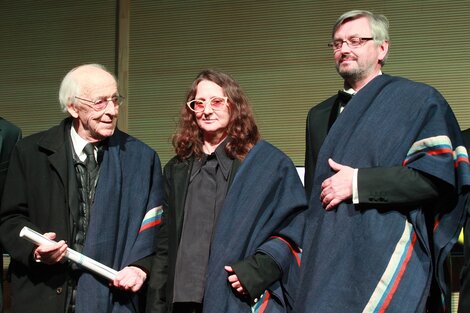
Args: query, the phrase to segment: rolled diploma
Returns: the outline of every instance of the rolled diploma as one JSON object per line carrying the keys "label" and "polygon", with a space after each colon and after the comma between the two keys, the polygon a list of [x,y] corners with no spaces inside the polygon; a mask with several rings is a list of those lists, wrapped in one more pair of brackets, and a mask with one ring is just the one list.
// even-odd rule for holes
{"label": "rolled diploma", "polygon": [[[66,258],[95,273],[109,280],[114,280],[117,273],[117,271],[103,264],[72,249],[68,248],[67,247]],[[19,236],[37,245],[48,245],[56,243],[55,241],[51,240],[39,233],[25,226],[24,226],[20,232]]]}

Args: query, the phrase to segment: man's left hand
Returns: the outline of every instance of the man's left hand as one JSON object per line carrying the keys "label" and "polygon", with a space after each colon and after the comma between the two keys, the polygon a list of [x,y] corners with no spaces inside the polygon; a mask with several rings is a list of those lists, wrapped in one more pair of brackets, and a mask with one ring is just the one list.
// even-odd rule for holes
{"label": "man's left hand", "polygon": [[323,181],[321,187],[321,191],[320,198],[322,202],[323,207],[327,210],[331,210],[344,201],[348,199],[352,198],[352,188],[354,172],[354,168],[337,163],[331,159],[328,160],[329,165],[336,173],[332,176]]}
{"label": "man's left hand", "polygon": [[123,290],[135,292],[139,291],[142,286],[147,278],[147,274],[141,269],[137,267],[133,266],[127,266],[117,273],[116,278],[112,282],[113,286]]}

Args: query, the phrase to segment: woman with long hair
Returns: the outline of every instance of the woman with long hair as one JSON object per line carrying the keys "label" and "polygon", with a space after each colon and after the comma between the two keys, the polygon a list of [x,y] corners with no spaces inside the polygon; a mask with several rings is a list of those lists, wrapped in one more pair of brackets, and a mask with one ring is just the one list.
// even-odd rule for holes
{"label": "woman with long hair", "polygon": [[260,137],[247,96],[236,80],[226,73],[213,70],[204,70],[194,80],[181,109],[179,126],[172,140],[176,155],[164,168],[165,196],[161,229],[157,239],[157,253],[154,260],[149,287],[147,312],[158,313],[229,312],[248,312],[264,310],[268,307],[274,308],[269,312],[287,312],[292,304],[293,288],[288,284],[297,273],[300,260],[300,244],[303,232],[303,221],[301,212],[305,209],[306,201],[303,188],[294,166],[288,157]]}

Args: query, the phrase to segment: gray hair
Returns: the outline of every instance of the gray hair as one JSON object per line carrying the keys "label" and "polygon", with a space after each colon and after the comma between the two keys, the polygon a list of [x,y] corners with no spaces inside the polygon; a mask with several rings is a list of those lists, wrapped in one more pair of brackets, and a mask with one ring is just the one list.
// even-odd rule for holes
{"label": "gray hair", "polygon": [[[337,20],[333,27],[332,34],[333,39],[337,30],[344,22],[357,19],[362,17],[366,17],[368,19],[371,30],[372,36],[375,43],[379,45],[386,41],[388,42],[390,41],[389,32],[389,22],[387,18],[383,15],[373,13],[369,11],[363,10],[352,10],[341,15]],[[384,58],[381,62],[382,66],[384,65],[386,60],[388,57],[388,51]]]}
{"label": "gray hair", "polygon": [[[80,94],[82,86],[81,85],[75,74],[76,70],[85,66],[93,67],[96,68],[101,69],[109,73],[109,72],[103,65],[99,64],[85,64],[76,67],[69,71],[64,77],[61,83],[59,93],[59,100],[62,112],[67,112],[67,108],[69,104],[73,104],[75,100],[75,96]],[[114,76],[111,72],[110,74],[114,77]]]}

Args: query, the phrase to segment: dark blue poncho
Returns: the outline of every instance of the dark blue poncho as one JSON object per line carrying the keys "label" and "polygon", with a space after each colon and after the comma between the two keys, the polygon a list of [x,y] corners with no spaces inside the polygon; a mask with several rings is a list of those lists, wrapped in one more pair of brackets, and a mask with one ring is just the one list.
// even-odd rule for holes
{"label": "dark blue poncho", "polygon": [[[452,246],[455,242],[461,226],[467,197],[461,194],[462,186],[470,184],[470,175],[467,152],[463,146],[458,125],[449,106],[443,97],[433,88],[401,78],[381,75],[369,83],[355,95],[331,128],[320,151],[314,177],[314,185],[309,205],[299,293],[294,311],[298,313],[387,312],[423,312],[429,291],[432,278],[434,274],[443,294],[446,290],[444,282],[443,263]],[[357,168],[406,166],[438,178],[453,187],[455,195],[423,205],[405,208],[391,205],[386,208],[362,207],[343,202],[333,211],[324,211],[320,200],[321,182],[334,174],[328,166],[328,157],[341,164]]]}
{"label": "dark blue poncho", "polygon": [[[111,137],[100,168],[100,174],[94,202],[91,211],[90,223],[84,250],[84,254],[118,271],[135,262],[154,253],[154,242],[161,211],[163,189],[160,162],[157,154],[143,143],[128,135],[116,130],[115,134]],[[80,276],[78,287],[76,313],[103,312],[111,313],[129,312],[137,312],[139,306],[137,293],[119,291],[109,286],[109,282],[89,273],[85,273]]]}
{"label": "dark blue poncho", "polygon": [[259,303],[253,307],[254,312],[287,312],[291,309],[293,298],[298,282],[300,256],[299,249],[304,227],[302,213],[307,205],[303,187],[296,170],[290,159],[277,149],[265,141],[260,141],[252,149],[243,162],[236,175],[225,200],[223,209],[220,213],[211,247],[203,306],[204,313],[219,313],[252,312],[249,303],[235,294],[228,283],[224,266],[232,264],[260,251],[272,256],[283,271],[282,281],[276,282],[265,294]]}

